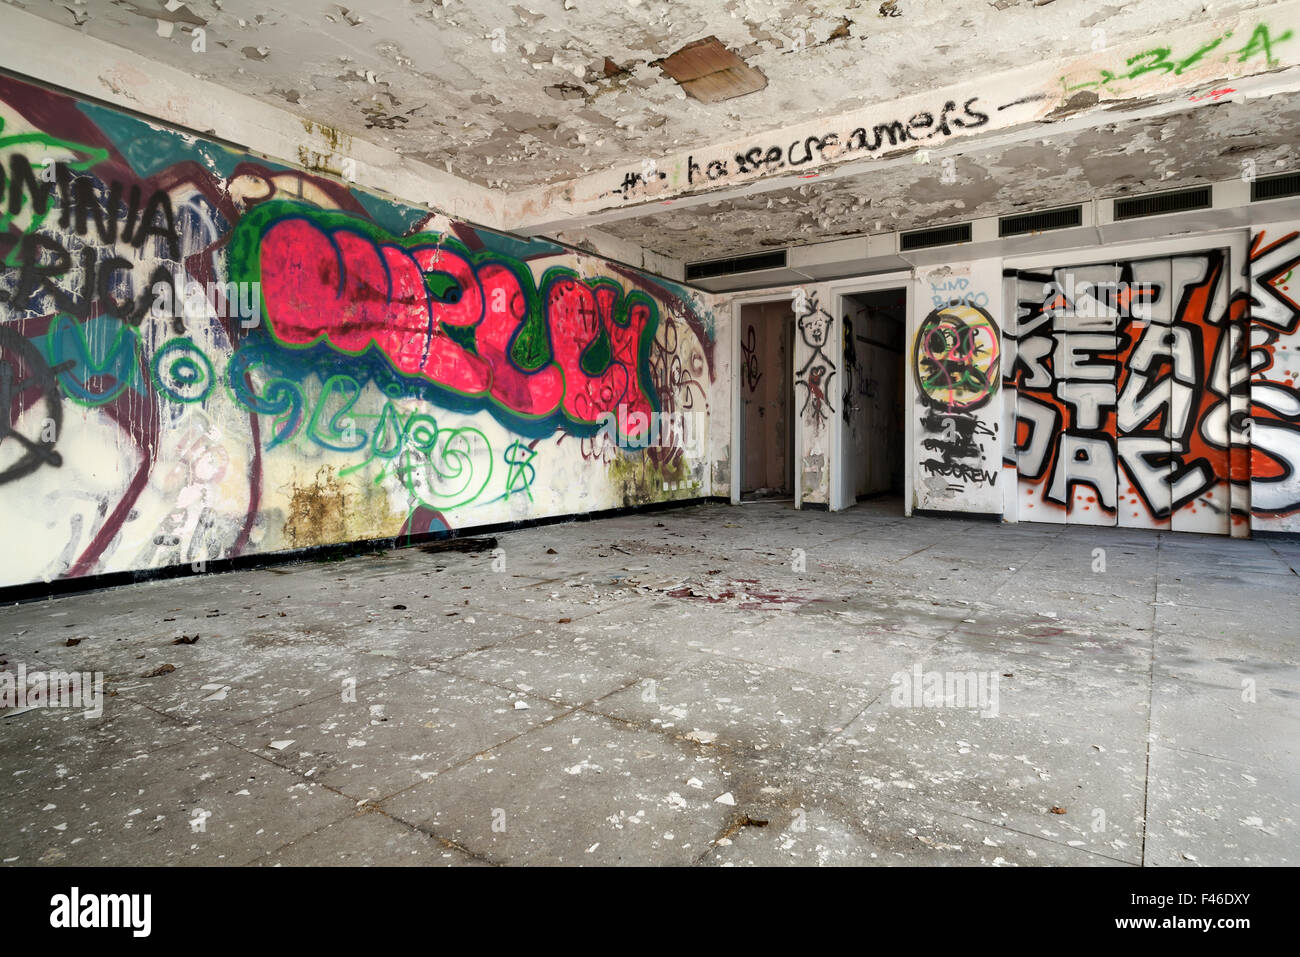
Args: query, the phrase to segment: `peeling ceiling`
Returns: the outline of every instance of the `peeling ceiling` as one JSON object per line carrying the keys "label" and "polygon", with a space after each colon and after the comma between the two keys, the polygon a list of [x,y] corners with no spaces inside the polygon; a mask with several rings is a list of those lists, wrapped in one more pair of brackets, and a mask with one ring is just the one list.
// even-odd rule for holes
{"label": "peeling ceiling", "polygon": [[599,229],[663,255],[693,261],[873,233],[896,231],[1120,196],[1234,179],[1250,168],[1259,176],[1295,169],[1300,115],[1300,96],[1279,95],[1237,103],[1225,100],[1212,107],[1152,120],[1118,121],[1045,140],[1032,140],[992,150],[943,154],[954,159],[950,173],[937,162],[900,164],[853,176],[671,210],[657,210],[650,216],[604,224]]}
{"label": "peeling ceiling", "polygon": [[[355,8],[314,0],[8,0],[14,6],[425,162],[488,187],[510,189],[561,182],[589,172],[833,114],[993,73],[1078,54],[1100,40],[1114,44],[1263,5],[1259,2],[1030,0],[695,0],[689,4],[642,0],[376,0]],[[668,228],[675,257],[755,248],[784,228],[787,238],[831,238],[856,224],[859,233],[877,217],[899,225],[1055,197],[1060,188],[1115,189],[1165,171],[1148,169],[1153,154],[1122,150],[1100,133],[1087,133],[1051,148],[1015,147],[995,157],[971,154],[958,188],[939,189],[925,171],[884,174],[884,181],[849,180],[731,203],[736,228],[717,231],[708,243],[695,236],[717,211],[706,207],[656,218],[653,231],[638,219],[612,230],[659,249],[665,242],[651,233]],[[693,98],[661,68],[663,60],[686,45],[711,36],[768,81],[760,90],[710,103]],[[1165,134],[1164,127],[1124,134],[1161,142],[1170,169],[1185,179],[1197,162],[1214,169],[1215,156],[1199,157],[1190,139],[1180,151]],[[1252,121],[1242,118],[1241,137],[1251,136]]]}

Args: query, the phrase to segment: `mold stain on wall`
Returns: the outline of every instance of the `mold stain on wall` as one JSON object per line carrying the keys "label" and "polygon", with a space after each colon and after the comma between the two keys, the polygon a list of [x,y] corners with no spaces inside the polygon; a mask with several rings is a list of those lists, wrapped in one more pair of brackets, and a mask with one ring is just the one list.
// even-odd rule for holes
{"label": "mold stain on wall", "polygon": [[292,547],[308,547],[347,540],[349,526],[346,488],[339,482],[332,467],[319,468],[312,483],[291,486],[287,517],[284,526],[284,536]]}

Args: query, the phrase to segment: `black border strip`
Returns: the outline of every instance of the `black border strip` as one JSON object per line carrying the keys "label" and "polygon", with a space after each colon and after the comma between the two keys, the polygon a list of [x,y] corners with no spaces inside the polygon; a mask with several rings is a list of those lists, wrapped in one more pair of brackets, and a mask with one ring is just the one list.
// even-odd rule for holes
{"label": "black border strip", "polygon": [[1262,529],[1251,529],[1251,538],[1260,539],[1267,539],[1282,542],[1288,542],[1300,544],[1300,531],[1285,531]]}
{"label": "black border strip", "polygon": [[912,515],[926,517],[952,519],[987,521],[1002,523],[1004,518],[1003,513],[953,511],[930,509],[913,509]]}

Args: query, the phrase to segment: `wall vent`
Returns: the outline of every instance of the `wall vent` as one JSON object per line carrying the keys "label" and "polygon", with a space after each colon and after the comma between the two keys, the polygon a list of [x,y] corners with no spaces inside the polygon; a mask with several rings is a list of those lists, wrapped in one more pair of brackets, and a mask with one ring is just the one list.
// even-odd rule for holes
{"label": "wall vent", "polygon": [[972,237],[972,227],[969,222],[955,225],[905,232],[900,235],[900,251],[908,251],[946,245],[970,242]]}
{"label": "wall vent", "polygon": [[1260,178],[1251,182],[1251,202],[1256,202],[1300,195],[1300,171],[1278,175]]}
{"label": "wall vent", "polygon": [[1144,217],[1210,208],[1212,204],[1212,187],[1206,186],[1115,200],[1113,208],[1115,221],[1121,221]]}
{"label": "wall vent", "polygon": [[999,219],[999,237],[1008,237],[1065,228],[1082,226],[1082,205],[1037,212],[1004,216]]}
{"label": "wall vent", "polygon": [[785,268],[787,264],[787,250],[755,254],[747,256],[690,263],[686,263],[686,280],[695,280],[769,269]]}

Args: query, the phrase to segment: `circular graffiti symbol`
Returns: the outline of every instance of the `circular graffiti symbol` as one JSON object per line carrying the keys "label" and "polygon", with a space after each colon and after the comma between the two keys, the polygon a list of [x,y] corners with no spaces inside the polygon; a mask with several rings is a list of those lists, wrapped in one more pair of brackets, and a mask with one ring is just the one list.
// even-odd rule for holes
{"label": "circular graffiti symbol", "polygon": [[185,404],[204,401],[211,392],[215,379],[212,363],[189,338],[177,338],[169,341],[156,353],[151,364],[153,382],[159,392],[172,401]]}
{"label": "circular graffiti symbol", "polygon": [[976,409],[985,404],[997,390],[1000,373],[1000,351],[998,327],[989,313],[976,305],[952,303],[930,313],[918,328],[914,345],[915,379],[923,396],[933,406],[952,411]]}
{"label": "circular graffiti symbol", "polygon": [[[469,427],[442,429],[431,416],[417,412],[408,421],[405,428],[406,440],[401,456],[401,473],[412,496],[428,508],[449,509],[466,504],[477,499],[487,485],[492,473],[491,448],[485,436],[479,431]],[[477,460],[486,466],[475,465]]]}

